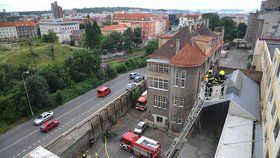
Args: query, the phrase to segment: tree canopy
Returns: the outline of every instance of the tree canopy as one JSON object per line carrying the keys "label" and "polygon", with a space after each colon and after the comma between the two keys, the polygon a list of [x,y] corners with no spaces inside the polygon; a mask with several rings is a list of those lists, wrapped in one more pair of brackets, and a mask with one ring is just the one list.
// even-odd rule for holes
{"label": "tree canopy", "polygon": [[145,52],[148,54],[150,54],[154,52],[158,47],[158,41],[156,40],[151,40],[153,41],[149,41],[145,47]]}
{"label": "tree canopy", "polygon": [[100,41],[101,37],[101,30],[96,21],[92,22],[94,23],[88,22],[85,24],[85,30],[84,43],[87,49],[94,49],[99,48]]}

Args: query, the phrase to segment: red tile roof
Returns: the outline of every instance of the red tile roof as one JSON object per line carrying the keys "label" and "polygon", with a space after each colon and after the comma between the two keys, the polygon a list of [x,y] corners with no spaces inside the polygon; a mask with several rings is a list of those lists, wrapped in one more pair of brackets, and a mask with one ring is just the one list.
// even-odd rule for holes
{"label": "red tile roof", "polygon": [[17,21],[15,22],[0,22],[0,27],[13,27],[28,26],[36,26],[37,24],[35,22],[31,21]]}
{"label": "red tile roof", "polygon": [[204,62],[207,58],[200,48],[196,45],[198,44],[193,43],[192,45],[188,44],[185,45],[170,61],[170,63],[175,65],[187,67],[191,67],[198,66],[204,63]]}
{"label": "red tile roof", "polygon": [[116,25],[109,25],[102,27],[102,31],[110,31],[122,29],[126,29],[129,27],[127,25],[123,24],[120,24]]}
{"label": "red tile roof", "polygon": [[188,15],[184,15],[184,17],[193,18],[193,19],[197,19],[202,15],[196,14],[186,14]]}
{"label": "red tile roof", "polygon": [[147,13],[114,13],[113,15],[113,19],[116,20],[140,20],[148,18],[155,17],[151,14]]}
{"label": "red tile roof", "polygon": [[174,32],[173,34],[168,34],[160,36],[160,38],[166,39],[170,39],[174,36]]}

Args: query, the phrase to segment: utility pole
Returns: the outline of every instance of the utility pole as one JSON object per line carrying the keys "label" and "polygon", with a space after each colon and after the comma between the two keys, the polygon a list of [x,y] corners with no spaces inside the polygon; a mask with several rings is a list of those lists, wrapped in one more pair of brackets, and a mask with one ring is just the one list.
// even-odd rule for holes
{"label": "utility pole", "polygon": [[24,85],[25,91],[27,97],[28,103],[30,110],[32,116],[34,116],[34,115],[31,105],[30,100],[27,89],[24,78],[24,74],[29,74],[29,71],[26,71],[22,73],[22,80]]}

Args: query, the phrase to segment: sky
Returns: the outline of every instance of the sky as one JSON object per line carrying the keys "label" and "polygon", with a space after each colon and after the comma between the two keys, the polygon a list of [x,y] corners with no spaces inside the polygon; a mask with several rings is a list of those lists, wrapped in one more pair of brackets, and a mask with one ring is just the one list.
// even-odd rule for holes
{"label": "sky", "polygon": [[[58,4],[64,9],[81,8],[87,7],[85,8],[96,7],[138,7],[142,8],[163,9],[181,9],[185,10],[208,9],[238,9],[255,10],[260,8],[261,2],[263,0],[57,0]],[[25,11],[46,10],[50,10],[50,4],[55,0],[0,0],[0,10],[5,9],[8,11]]]}

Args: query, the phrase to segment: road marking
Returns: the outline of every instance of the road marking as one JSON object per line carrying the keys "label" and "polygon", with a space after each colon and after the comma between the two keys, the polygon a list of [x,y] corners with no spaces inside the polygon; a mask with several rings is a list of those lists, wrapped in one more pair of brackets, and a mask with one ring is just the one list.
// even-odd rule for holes
{"label": "road marking", "polygon": [[37,144],[35,143],[32,145],[35,146]]}
{"label": "road marking", "polygon": [[22,153],[18,153],[17,156],[18,156]]}
{"label": "road marking", "polygon": [[41,139],[45,140],[45,136],[44,138]]}
{"label": "road marking", "polygon": [[52,131],[51,135],[54,134]]}
{"label": "road marking", "polygon": [[22,153],[26,152],[26,150],[23,150]]}
{"label": "road marking", "polygon": [[27,148],[30,149],[32,147],[30,146]]}
{"label": "road marking", "polygon": [[61,130],[61,126],[60,128],[57,129],[60,130]]}
{"label": "road marking", "polygon": [[[95,96],[91,98],[84,102],[83,102],[79,105],[69,111],[65,113],[59,117],[56,118],[59,119],[65,116],[73,111],[94,99],[98,97]],[[0,151],[1,152],[2,152],[7,149],[23,140],[24,139],[28,137],[38,131],[40,130],[38,129],[34,131],[22,138],[1,150]],[[118,85],[124,82],[127,82],[127,80],[122,80],[124,81],[118,83],[118,84],[113,85],[115,86],[111,86],[111,88],[113,87],[120,86]],[[73,99],[72,100],[67,103],[69,103],[73,101],[74,101],[75,98]],[[98,106],[101,102],[102,103],[106,100],[104,100],[102,101],[98,104],[97,104]],[[138,72],[142,70],[137,70],[134,72]],[[107,99],[111,98],[111,96],[107,98],[104,99],[108,100]],[[120,89],[122,90],[125,88]],[[84,115],[84,113],[81,114]],[[117,91],[118,92],[121,90]],[[105,82],[104,84],[106,84]],[[107,84],[109,84],[108,82]],[[112,96],[114,96],[113,94]]]}
{"label": "road marking", "polygon": [[38,140],[37,143],[40,143],[41,141],[42,140]]}
{"label": "road marking", "polygon": [[17,141],[8,146],[0,151],[1,152],[7,149],[21,141],[26,138],[38,131],[40,130],[38,129],[33,132],[24,137]]}
{"label": "road marking", "polygon": [[57,130],[53,131],[56,132],[57,132]]}
{"label": "road marking", "polygon": [[49,135],[46,136],[49,137]]}

